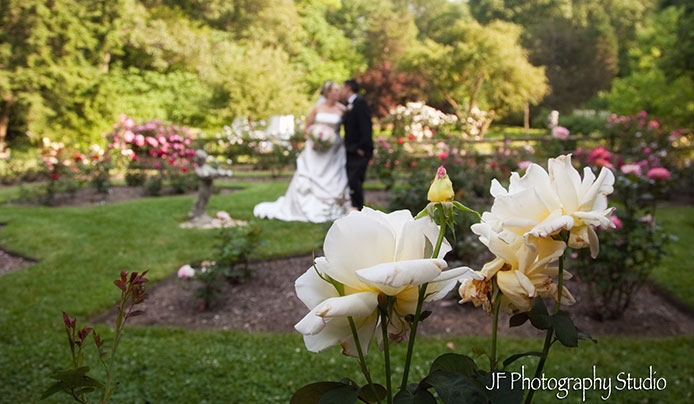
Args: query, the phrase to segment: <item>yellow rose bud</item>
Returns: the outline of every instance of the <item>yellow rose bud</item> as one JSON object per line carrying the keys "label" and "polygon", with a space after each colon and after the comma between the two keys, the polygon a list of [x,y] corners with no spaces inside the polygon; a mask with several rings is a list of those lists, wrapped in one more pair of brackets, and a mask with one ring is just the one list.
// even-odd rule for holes
{"label": "yellow rose bud", "polygon": [[433,203],[442,202],[451,202],[454,198],[454,193],[452,183],[448,176],[444,167],[440,166],[437,171],[436,177],[430,186],[427,197],[429,201]]}

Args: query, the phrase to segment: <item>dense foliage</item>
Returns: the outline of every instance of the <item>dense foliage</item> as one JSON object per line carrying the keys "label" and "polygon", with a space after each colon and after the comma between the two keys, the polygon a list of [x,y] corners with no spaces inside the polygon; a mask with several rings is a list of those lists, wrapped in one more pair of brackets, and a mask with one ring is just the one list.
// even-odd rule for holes
{"label": "dense foliage", "polygon": [[103,131],[123,113],[139,121],[158,119],[214,132],[240,115],[255,121],[274,115],[305,113],[325,79],[339,80],[359,76],[379,118],[397,105],[420,100],[466,120],[475,106],[515,122],[529,104],[567,112],[599,95],[599,108],[630,115],[644,109],[687,127],[693,116],[692,68],[686,44],[691,42],[692,11],[687,2],[642,0],[565,2],[561,1],[502,1],[340,0],[253,1],[151,0],[27,1],[11,0],[0,4],[0,150],[29,143],[37,146],[42,138],[85,145],[96,142]]}

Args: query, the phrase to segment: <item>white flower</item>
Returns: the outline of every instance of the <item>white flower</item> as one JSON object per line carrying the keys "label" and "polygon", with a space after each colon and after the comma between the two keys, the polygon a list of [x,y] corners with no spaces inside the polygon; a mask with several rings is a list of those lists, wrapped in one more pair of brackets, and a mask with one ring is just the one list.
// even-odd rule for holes
{"label": "white flower", "polygon": [[500,233],[504,230],[526,237],[548,238],[564,229],[570,231],[569,246],[573,248],[590,247],[593,258],[597,256],[599,249],[599,243],[593,227],[600,226],[606,228],[613,227],[610,217],[614,209],[607,206],[607,195],[613,192],[614,176],[610,170],[603,167],[597,179],[589,167],[584,168],[583,180],[578,172],[571,164],[571,155],[563,155],[548,161],[549,173],[537,164],[531,164],[521,178],[517,172],[512,173],[508,190],[503,187],[495,178],[492,182],[490,192],[495,199],[491,211],[483,214],[483,222],[489,224],[495,232]]}
{"label": "white flower", "polygon": [[229,214],[225,211],[218,211],[215,216],[218,219],[225,222],[229,222],[232,220]]}
{"label": "white flower", "polygon": [[[484,281],[464,280],[459,290],[463,302],[472,302],[476,305],[482,304],[488,312],[492,309],[486,295],[491,289],[491,279],[496,276],[497,284],[502,293],[501,310],[510,313],[524,312],[530,310],[533,298],[537,296],[557,298],[557,287],[552,278],[558,274],[558,267],[554,264],[564,252],[566,247],[564,242],[551,239],[538,239],[531,236],[529,241],[522,237],[510,232],[497,233],[487,223],[478,223],[471,226],[472,231],[480,236],[480,241],[497,257],[485,265],[478,273],[484,277]],[[569,305],[576,302],[568,289],[563,287],[562,302]],[[572,276],[564,270],[564,279],[568,279]]]}
{"label": "white flower", "polygon": [[190,278],[194,276],[195,274],[195,270],[189,265],[187,264],[180,267],[177,274],[178,278]]}
{"label": "white flower", "polygon": [[[447,265],[443,258],[451,248],[445,240],[437,258],[430,258],[439,232],[438,226],[428,217],[415,221],[409,211],[403,210],[387,214],[367,208],[335,221],[327,234],[324,245],[325,257],[317,258],[314,266],[295,281],[297,295],[311,311],[294,327],[303,334],[307,349],[313,352],[319,352],[341,343],[344,354],[356,356],[357,352],[347,317],[351,316],[355,323],[363,352],[367,351],[378,322],[378,295],[395,297],[394,316],[389,326],[393,339],[405,334],[407,324],[402,320],[406,315],[415,313],[418,296],[418,286],[429,282],[426,300],[436,300],[445,296],[455,285],[458,280],[472,277],[481,278],[465,267],[442,271]],[[337,289],[335,285],[343,289],[343,296]]]}

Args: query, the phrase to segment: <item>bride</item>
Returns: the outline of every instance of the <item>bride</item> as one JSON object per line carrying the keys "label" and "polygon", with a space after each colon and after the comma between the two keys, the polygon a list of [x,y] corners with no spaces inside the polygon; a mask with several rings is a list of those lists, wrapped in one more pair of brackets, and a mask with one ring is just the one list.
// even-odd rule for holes
{"label": "bride", "polygon": [[[346,154],[344,144],[338,133],[345,107],[338,102],[340,91],[337,82],[327,81],[321,89],[321,95],[324,99],[315,105],[306,120],[307,139],[305,147],[297,159],[297,167],[286,194],[273,202],[264,202],[255,206],[253,212],[256,217],[293,221],[299,221],[320,223],[334,220],[349,213],[349,193],[346,169]],[[322,130],[333,131],[327,137],[332,144],[314,140],[314,135]]]}

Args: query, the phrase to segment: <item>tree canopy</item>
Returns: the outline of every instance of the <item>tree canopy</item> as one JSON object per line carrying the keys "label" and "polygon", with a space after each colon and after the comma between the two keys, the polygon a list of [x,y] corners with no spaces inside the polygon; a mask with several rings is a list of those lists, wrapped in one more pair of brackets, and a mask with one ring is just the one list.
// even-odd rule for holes
{"label": "tree canopy", "polygon": [[[598,96],[625,113],[638,102],[641,108],[686,111],[693,96],[663,90],[659,108],[641,92],[676,84],[678,88],[694,77],[691,54],[693,10],[688,1],[670,0],[658,4],[655,0],[483,0],[471,2],[458,0],[54,0],[9,0],[0,2],[0,147],[41,138],[95,140],[122,112],[141,120],[158,118],[213,131],[240,116],[258,119],[277,114],[305,114],[324,81],[363,77],[381,115],[395,104],[417,97],[447,111],[463,115],[474,106],[495,110],[498,117],[521,111],[528,103],[569,111]],[[680,120],[690,116],[685,112],[673,112]],[[682,108],[663,107],[677,101]]]}

